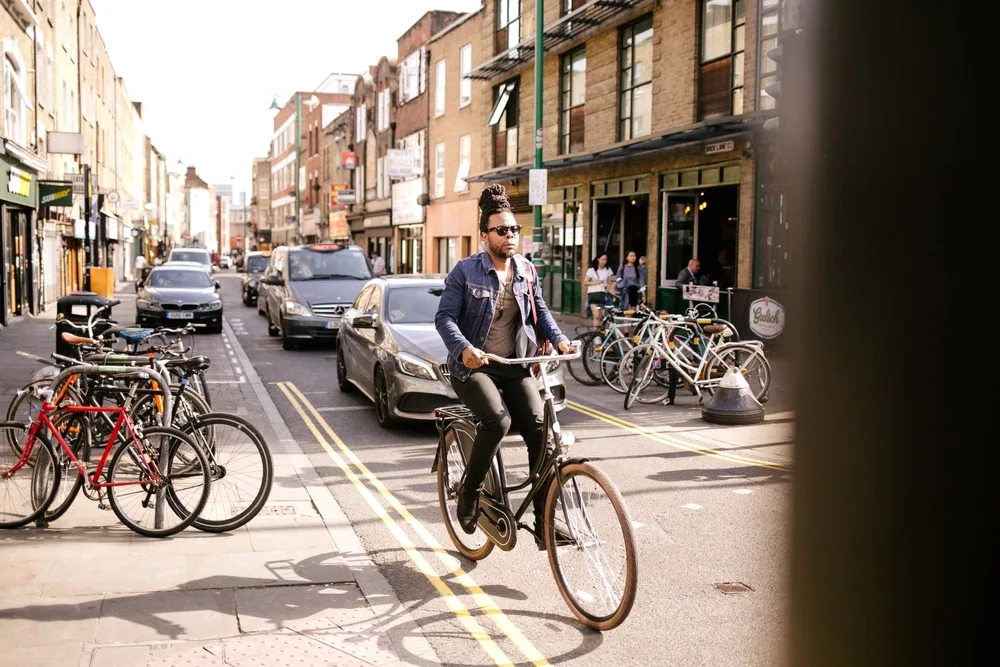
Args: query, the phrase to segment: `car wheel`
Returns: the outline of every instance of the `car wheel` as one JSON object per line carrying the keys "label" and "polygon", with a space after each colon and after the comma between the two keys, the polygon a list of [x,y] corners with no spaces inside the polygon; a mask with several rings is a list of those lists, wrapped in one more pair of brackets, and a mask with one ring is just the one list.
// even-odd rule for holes
{"label": "car wheel", "polygon": [[268,336],[275,337],[279,335],[280,331],[277,327],[273,326],[270,315],[269,310],[264,314],[267,319],[267,326]]}
{"label": "car wheel", "polygon": [[356,387],[348,380],[343,350],[341,346],[338,345],[336,364],[338,387],[341,392],[346,393],[352,393]]}
{"label": "car wheel", "polygon": [[257,301],[257,311],[258,315],[265,315],[265,313],[262,307],[262,301],[260,297],[261,296],[258,296]]}
{"label": "car wheel", "polygon": [[374,397],[376,418],[380,426],[385,429],[393,429],[397,424],[397,420],[392,416],[389,401],[389,396],[386,378],[382,367],[377,367],[375,372],[374,381]]}

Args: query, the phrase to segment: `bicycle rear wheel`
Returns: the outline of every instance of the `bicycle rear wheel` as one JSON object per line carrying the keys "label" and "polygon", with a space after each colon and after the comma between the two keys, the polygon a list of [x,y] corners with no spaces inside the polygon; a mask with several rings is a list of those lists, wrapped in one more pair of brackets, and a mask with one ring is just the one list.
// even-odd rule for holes
{"label": "bicycle rear wheel", "polygon": [[464,532],[457,515],[457,492],[464,475],[468,453],[472,451],[472,445],[475,438],[475,431],[467,422],[455,421],[450,424],[444,432],[445,446],[440,455],[437,470],[437,488],[440,508],[446,529],[454,545],[461,555],[473,561],[481,560],[490,554],[495,546],[479,528],[471,535]]}
{"label": "bicycle rear wheel", "polygon": [[[43,514],[57,493],[61,477],[61,472],[49,441],[40,431],[28,450],[16,453],[7,447],[0,447],[0,528],[16,528],[26,525]],[[24,424],[0,423],[0,442],[7,440],[19,432],[22,436],[26,433]]]}
{"label": "bicycle rear wheel", "polygon": [[[122,523],[138,534],[150,537],[165,537],[181,531],[195,520],[207,501],[210,490],[211,477],[207,456],[186,434],[176,429],[160,427],[145,427],[140,439],[119,447],[110,462],[107,476],[109,482],[125,485],[107,487],[107,496],[111,508]],[[149,471],[159,469],[158,480],[154,480]]]}
{"label": "bicycle rear wheel", "polygon": [[226,532],[246,524],[258,514],[269,496],[273,481],[273,465],[271,455],[262,434],[248,421],[240,417],[223,413],[212,413],[195,417],[181,429],[207,454],[212,480],[208,501],[192,525],[206,532]]}
{"label": "bicycle rear wheel", "polygon": [[583,334],[579,337],[582,353],[581,358],[572,361],[564,362],[573,378],[582,385],[589,386],[596,386],[601,384],[601,378],[597,376],[588,368],[586,359],[589,355],[594,355],[594,342],[601,339],[597,332],[588,332]]}
{"label": "bicycle rear wheel", "polygon": [[616,628],[626,619],[634,603],[637,587],[637,549],[631,522],[619,491],[610,479],[601,471],[588,463],[570,463],[560,467],[560,481],[554,478],[548,492],[545,509],[545,539],[551,567],[558,588],[564,599],[577,618],[589,628],[600,631]]}

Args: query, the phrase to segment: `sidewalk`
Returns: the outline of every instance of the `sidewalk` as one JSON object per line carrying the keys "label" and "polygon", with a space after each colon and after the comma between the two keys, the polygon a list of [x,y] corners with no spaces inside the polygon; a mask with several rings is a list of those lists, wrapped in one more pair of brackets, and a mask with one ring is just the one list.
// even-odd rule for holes
{"label": "sidewalk", "polygon": [[[275,467],[273,488],[263,511],[246,526],[230,533],[213,535],[190,528],[171,538],[154,539],[137,536],[81,494],[68,514],[46,529],[29,528],[0,532],[0,642],[12,665],[33,666],[125,667],[135,665],[439,665],[431,647],[364,550],[345,515],[291,435],[227,323],[224,335],[197,335],[194,353],[208,356],[214,364],[208,374],[214,409],[246,416],[261,430],[271,447]],[[5,410],[14,393],[40,365],[13,354],[20,349],[46,358],[55,347],[54,315],[22,320],[0,332],[0,409]],[[125,290],[113,315],[122,324],[132,323],[135,293]]]}

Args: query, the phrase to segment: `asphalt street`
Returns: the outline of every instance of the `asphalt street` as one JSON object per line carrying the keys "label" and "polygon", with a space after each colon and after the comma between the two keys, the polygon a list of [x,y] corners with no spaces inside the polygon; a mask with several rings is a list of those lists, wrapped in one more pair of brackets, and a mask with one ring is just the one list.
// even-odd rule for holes
{"label": "asphalt street", "polygon": [[[410,424],[389,432],[378,427],[371,404],[361,393],[343,394],[336,387],[334,345],[312,345],[293,351],[282,351],[280,339],[268,336],[264,318],[239,302],[239,273],[220,272],[228,329],[248,356],[291,431],[351,521],[361,541],[427,637],[443,663],[454,665],[533,664],[614,665],[773,665],[781,662],[785,644],[787,529],[791,491],[790,438],[763,437],[759,426],[742,432],[711,429],[700,418],[695,398],[683,396],[676,406],[640,406],[624,412],[620,396],[603,387],[583,387],[568,377],[570,406],[559,414],[563,427],[578,436],[572,454],[587,457],[614,480],[627,502],[639,547],[639,588],[632,614],[620,628],[601,634],[584,629],[575,619],[556,589],[547,557],[525,533],[512,552],[495,551],[477,564],[458,557],[442,524],[431,467],[437,438],[433,424]],[[515,434],[504,442],[507,466],[526,467],[526,454]]]}

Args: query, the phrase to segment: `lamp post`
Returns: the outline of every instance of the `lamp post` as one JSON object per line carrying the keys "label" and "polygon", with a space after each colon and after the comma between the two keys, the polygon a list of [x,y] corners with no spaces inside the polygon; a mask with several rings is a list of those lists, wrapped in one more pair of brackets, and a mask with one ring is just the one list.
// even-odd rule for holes
{"label": "lamp post", "polygon": [[[536,170],[541,170],[543,166],[542,154],[543,142],[542,116],[543,112],[543,94],[544,52],[543,48],[544,34],[544,0],[536,0],[536,7],[535,26],[536,30],[534,47],[535,65],[534,81],[535,87],[534,95],[535,107],[535,147],[534,166]],[[542,209],[541,205],[534,205],[533,212],[533,263],[537,268],[543,265],[540,249],[543,243],[542,220]]]}

